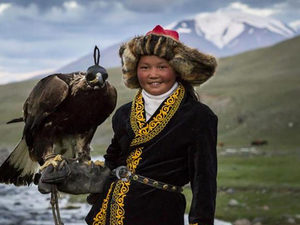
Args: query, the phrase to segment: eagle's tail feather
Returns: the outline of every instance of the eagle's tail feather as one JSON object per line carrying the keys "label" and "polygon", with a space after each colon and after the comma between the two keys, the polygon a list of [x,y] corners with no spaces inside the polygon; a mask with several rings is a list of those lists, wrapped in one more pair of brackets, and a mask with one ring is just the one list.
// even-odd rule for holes
{"label": "eagle's tail feather", "polygon": [[0,183],[5,183],[9,184],[12,183],[18,186],[21,185],[29,185],[33,180],[34,176],[37,171],[39,167],[39,163],[32,161],[32,160],[29,155],[28,147],[25,141],[25,139],[22,139],[9,156],[0,167]]}
{"label": "eagle's tail feather", "polygon": [[21,118],[16,118],[11,120],[5,123],[8,124],[12,123],[23,122],[24,121],[23,117],[19,117]]}

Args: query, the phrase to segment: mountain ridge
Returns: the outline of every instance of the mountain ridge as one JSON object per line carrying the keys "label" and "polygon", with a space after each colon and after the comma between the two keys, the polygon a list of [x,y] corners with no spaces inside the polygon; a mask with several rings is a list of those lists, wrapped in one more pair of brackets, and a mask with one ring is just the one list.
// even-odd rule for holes
{"label": "mountain ridge", "polygon": [[[206,13],[202,13],[198,14],[192,18],[185,19],[177,22],[174,22],[166,26],[166,29],[173,29],[179,32],[181,42],[182,42],[191,47],[196,48],[206,53],[214,55],[218,57],[224,57],[234,55],[251,50],[259,48],[273,45],[282,41],[293,37],[298,34],[294,29],[280,21],[272,18],[261,17],[239,12],[218,12]],[[101,63],[104,67],[109,68],[118,67],[122,65],[118,53],[121,43],[117,43],[113,45],[101,50]],[[92,64],[92,54],[87,54],[79,59],[58,69],[57,72],[85,71]]]}
{"label": "mountain ridge", "polygon": [[[300,95],[300,91],[298,85],[300,81],[300,69],[298,59],[298,53],[300,49],[300,37],[296,37],[272,46],[250,51],[233,56],[219,59],[219,64],[216,74],[205,84],[197,88],[201,101],[210,106],[219,118],[219,141],[228,146],[248,146],[251,141],[258,139],[263,139],[268,141],[270,147],[275,150],[283,147],[296,149],[300,144],[297,135],[300,131],[299,121],[300,103],[295,97]],[[37,81],[31,80],[0,86],[1,115],[0,120],[0,147],[12,148],[22,134],[22,123],[8,125],[4,124],[10,119],[20,117],[22,113],[22,104]],[[118,89],[118,106],[130,101],[135,94],[135,90],[130,90],[124,87],[121,76],[121,67],[108,70],[109,76],[108,80]],[[93,145],[97,153],[101,152],[109,143],[112,135],[111,126],[111,117],[98,129],[93,140]]]}

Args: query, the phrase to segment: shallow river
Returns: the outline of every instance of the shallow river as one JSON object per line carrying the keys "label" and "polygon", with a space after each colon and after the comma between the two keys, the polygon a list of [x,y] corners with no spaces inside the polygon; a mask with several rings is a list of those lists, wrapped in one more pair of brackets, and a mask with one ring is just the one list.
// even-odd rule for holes
{"label": "shallow river", "polygon": [[[17,187],[9,185],[0,184],[0,225],[52,225],[54,224],[51,210],[49,200],[51,194],[44,195],[40,194],[35,186],[23,187]],[[62,219],[65,225],[74,225],[85,224],[84,219],[85,216],[90,209],[90,205],[86,204],[72,204],[68,203],[67,195],[63,197],[61,197],[59,203],[61,211]],[[230,225],[229,223],[221,222],[223,221],[216,220],[215,225]]]}

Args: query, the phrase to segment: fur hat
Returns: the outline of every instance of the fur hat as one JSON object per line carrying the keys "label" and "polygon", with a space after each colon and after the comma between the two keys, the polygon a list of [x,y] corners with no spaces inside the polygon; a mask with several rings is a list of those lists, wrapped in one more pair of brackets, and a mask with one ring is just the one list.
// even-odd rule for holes
{"label": "fur hat", "polygon": [[176,31],[170,30],[164,30],[161,26],[157,25],[153,30],[149,32],[144,36],[139,36],[134,38],[126,43],[122,44],[119,51],[122,63],[122,67],[123,79],[126,86],[130,88],[138,88],[140,87],[137,76],[137,65],[141,56],[146,55],[154,55],[166,59],[169,63],[182,79],[188,82],[192,85],[200,85],[206,81],[214,74],[217,64],[215,57],[202,53],[195,49],[189,47],[180,42]]}

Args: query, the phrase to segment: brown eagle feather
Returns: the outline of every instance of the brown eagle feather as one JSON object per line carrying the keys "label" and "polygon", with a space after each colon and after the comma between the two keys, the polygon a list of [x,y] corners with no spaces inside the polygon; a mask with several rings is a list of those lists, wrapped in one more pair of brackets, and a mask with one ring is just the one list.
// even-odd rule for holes
{"label": "brown eagle feather", "polygon": [[[39,81],[33,89],[24,104],[23,109],[24,113],[23,118],[25,124],[22,138],[19,143],[0,168],[0,183],[12,183],[16,185],[23,185],[31,183],[40,165],[44,164],[46,155],[53,153],[58,154],[63,154],[67,157],[79,157],[83,160],[90,160],[90,143],[97,128],[113,111],[116,105],[117,95],[116,89],[106,81],[103,87],[94,88],[90,86],[85,79],[85,73],[77,72],[79,73],[61,74],[54,74],[46,77]],[[23,121],[19,118],[9,122],[19,122]]]}

